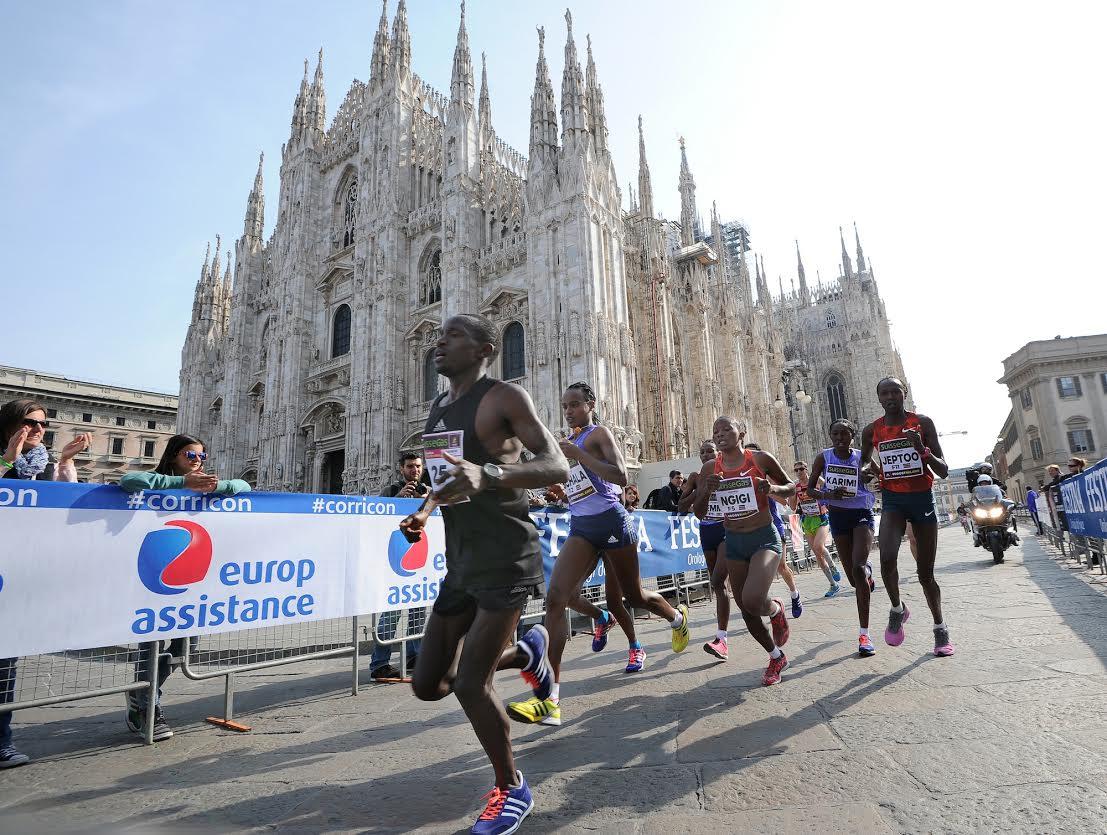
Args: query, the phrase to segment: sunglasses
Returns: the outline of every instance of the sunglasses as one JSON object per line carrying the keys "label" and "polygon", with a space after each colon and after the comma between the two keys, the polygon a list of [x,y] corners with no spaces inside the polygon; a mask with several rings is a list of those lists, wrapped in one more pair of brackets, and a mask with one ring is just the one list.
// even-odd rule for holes
{"label": "sunglasses", "polygon": [[807,470],[807,468],[805,467],[796,467],[793,472],[803,472]]}
{"label": "sunglasses", "polygon": [[196,461],[198,460],[202,462],[208,460],[208,454],[205,452],[200,452],[198,453],[191,450],[184,453],[186,457],[189,461]]}
{"label": "sunglasses", "polygon": [[44,430],[50,427],[49,421],[41,421],[34,419],[24,418],[22,422],[24,426],[33,429],[40,427]]}

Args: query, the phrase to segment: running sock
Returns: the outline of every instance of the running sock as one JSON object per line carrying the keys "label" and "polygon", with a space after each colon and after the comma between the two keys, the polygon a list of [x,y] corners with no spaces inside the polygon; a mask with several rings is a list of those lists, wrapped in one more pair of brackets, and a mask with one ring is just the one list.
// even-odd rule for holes
{"label": "running sock", "polygon": [[552,684],[551,694],[549,698],[553,701],[558,702],[559,700],[559,691],[560,685],[558,681]]}
{"label": "running sock", "polygon": [[867,628],[860,628],[859,632],[860,636],[865,636],[866,638],[869,634],[869,629]]}
{"label": "running sock", "polygon": [[791,598],[794,600],[798,600],[800,596],[798,589],[796,590],[791,591]]}
{"label": "running sock", "polygon": [[601,625],[605,625],[609,623],[612,617],[609,611],[601,609],[601,617],[598,622]]}
{"label": "running sock", "polygon": [[670,625],[674,629],[679,629],[683,624],[683,617],[682,613],[678,610],[676,610],[676,616]]}
{"label": "running sock", "polygon": [[944,622],[938,622],[940,623],[935,623],[933,629],[936,631],[945,628]]}
{"label": "running sock", "polygon": [[783,655],[783,651],[775,645],[773,649],[770,653],[770,657],[773,659],[779,659]]}
{"label": "running sock", "polygon": [[771,601],[770,611],[769,618],[775,617],[782,612],[782,608],[777,602],[776,600]]}
{"label": "running sock", "polygon": [[725,641],[727,638],[727,630],[717,630],[716,635],[717,639]]}
{"label": "running sock", "polygon": [[631,649],[641,649],[642,647],[640,641],[636,640],[630,642],[629,647]]}
{"label": "running sock", "polygon": [[905,607],[901,599],[901,603],[897,606],[892,606],[891,611],[898,613],[902,613]]}

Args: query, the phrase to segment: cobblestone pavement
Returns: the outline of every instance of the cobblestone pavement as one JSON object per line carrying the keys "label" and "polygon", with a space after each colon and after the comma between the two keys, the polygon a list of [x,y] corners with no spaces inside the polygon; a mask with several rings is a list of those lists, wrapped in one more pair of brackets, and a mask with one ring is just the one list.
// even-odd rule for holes
{"label": "cobblestone pavement", "polygon": [[[537,806],[522,831],[685,832],[1105,832],[1107,821],[1107,596],[1029,541],[997,567],[957,529],[942,531],[938,571],[956,656],[934,659],[928,612],[904,547],[904,597],[913,610],[904,645],[893,650],[882,641],[888,599],[880,589],[874,597],[875,658],[857,658],[853,594],[826,601],[818,572],[799,575],[807,605],[787,648],[792,664],[779,687],[760,686],[764,656],[743,631],[731,637],[731,661],[718,664],[699,648],[713,631],[713,605],[693,608],[695,640],[684,655],[671,654],[667,626],[656,619],[638,622],[649,656],[644,674],[624,675],[623,638],[616,631],[607,652],[593,655],[585,637],[570,642],[562,691],[565,724],[559,729],[512,725],[519,763],[534,789]],[[29,766],[0,773],[0,831],[226,831],[256,828],[295,832],[462,831],[472,823],[492,773],[455,699],[419,704],[403,685],[366,684],[358,698],[345,694],[349,662],[331,661],[288,667],[242,678],[236,708],[255,731],[241,736],[202,723],[222,706],[220,686],[170,678],[165,707],[177,736],[150,748],[137,744],[123,726],[122,697],[17,713],[16,740],[36,760]],[[500,674],[496,680],[503,698],[523,697],[526,687],[515,674]]]}

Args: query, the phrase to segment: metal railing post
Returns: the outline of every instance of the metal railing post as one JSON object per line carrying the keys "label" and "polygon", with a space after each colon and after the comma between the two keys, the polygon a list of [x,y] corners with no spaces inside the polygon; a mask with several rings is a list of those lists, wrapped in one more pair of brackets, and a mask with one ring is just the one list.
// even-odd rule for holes
{"label": "metal railing post", "polygon": [[144,738],[145,744],[152,746],[154,733],[154,719],[158,702],[158,675],[160,659],[160,642],[156,641],[146,645],[150,651],[150,662],[148,666],[148,674],[147,707],[145,717]]}
{"label": "metal railing post", "polygon": [[351,694],[356,697],[359,692],[359,672],[360,650],[358,631],[359,627],[359,616],[355,615],[352,619],[352,642],[353,646],[352,659],[352,673]]}
{"label": "metal railing post", "polygon": [[234,702],[234,683],[235,675],[232,671],[226,674],[225,681],[224,710],[224,714],[223,718],[224,722],[229,722],[233,720]]}

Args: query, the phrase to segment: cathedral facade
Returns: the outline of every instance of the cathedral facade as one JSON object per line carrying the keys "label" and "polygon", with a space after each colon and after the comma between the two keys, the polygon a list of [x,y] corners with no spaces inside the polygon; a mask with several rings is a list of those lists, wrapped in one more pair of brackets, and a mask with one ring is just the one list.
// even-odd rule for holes
{"label": "cathedral facade", "polygon": [[449,95],[433,90],[412,71],[412,49],[404,0],[390,23],[383,10],[374,43],[368,84],[355,81],[327,127],[322,55],[310,80],[307,66],[294,105],[289,139],[282,149],[276,223],[268,240],[263,236],[265,203],[261,163],[248,199],[243,233],[230,252],[205,255],[182,357],[178,427],[205,440],[220,475],[241,477],[266,490],[375,493],[393,477],[399,451],[417,448],[431,402],[443,386],[431,359],[441,323],[455,312],[480,312],[496,322],[502,341],[491,372],[530,391],[542,420],[556,433],[562,428],[559,396],[570,383],[584,379],[596,390],[600,420],[614,432],[630,465],[692,456],[720,413],[747,420],[750,438],[790,461],[792,442],[803,457],[822,445],[831,416],[872,417],[877,379],[902,370],[874,278],[857,242],[856,269],[844,249],[839,280],[810,289],[799,263],[799,289],[772,299],[762,263],[733,248],[713,206],[710,235],[703,235],[683,139],[681,143],[681,220],[667,221],[656,214],[641,120],[639,174],[626,211],[610,153],[603,94],[589,38],[582,63],[568,12],[560,98],[554,96],[540,28],[527,157],[507,145],[495,132],[483,55],[478,91],[462,6]]}

